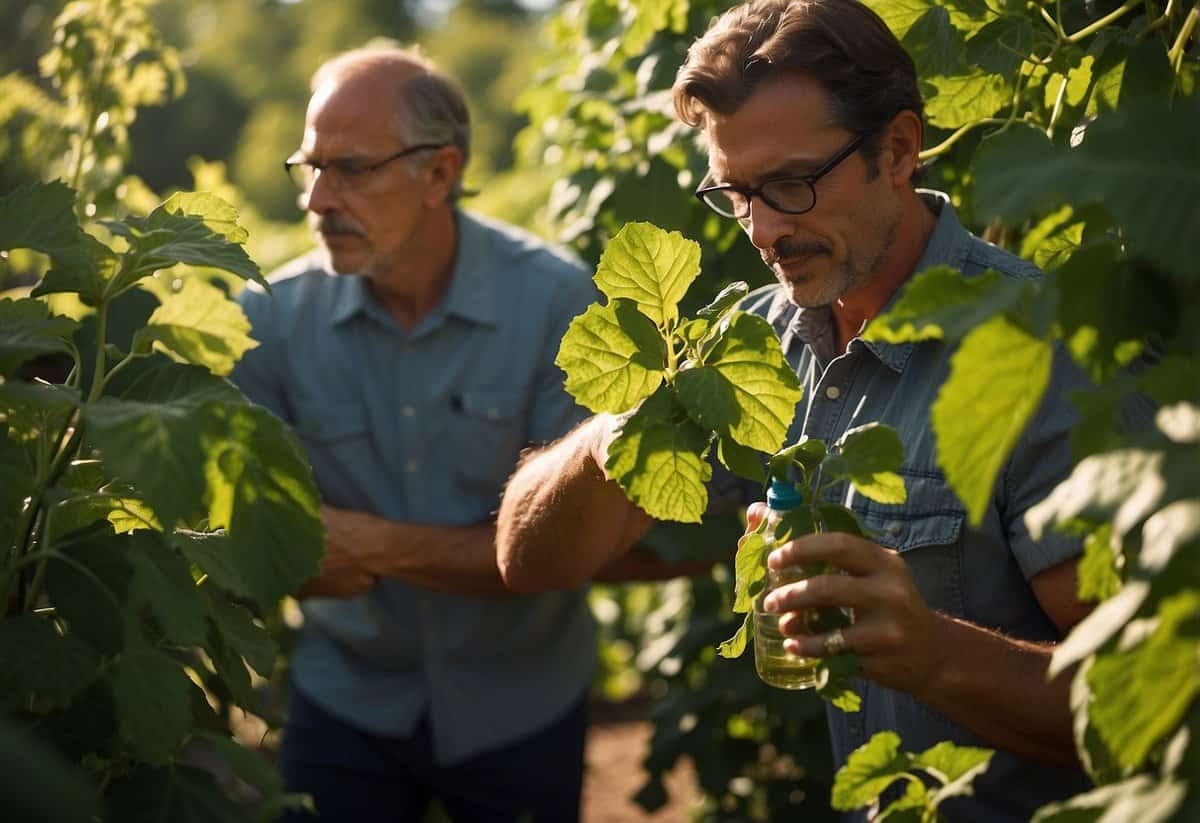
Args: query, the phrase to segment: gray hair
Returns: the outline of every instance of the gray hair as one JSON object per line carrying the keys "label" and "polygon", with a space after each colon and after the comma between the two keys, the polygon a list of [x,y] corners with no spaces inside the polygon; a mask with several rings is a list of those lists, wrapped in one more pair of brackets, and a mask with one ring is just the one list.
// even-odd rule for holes
{"label": "gray hair", "polygon": [[[314,91],[326,81],[339,77],[345,77],[376,69],[403,70],[413,72],[403,83],[393,119],[395,135],[405,144],[411,146],[425,143],[453,145],[462,152],[464,170],[470,158],[470,117],[463,92],[455,81],[443,73],[415,47],[408,50],[395,45],[371,45],[337,55],[319,67],[312,77],[310,88]],[[456,203],[463,194],[461,171],[449,194],[449,202]],[[409,160],[408,168],[415,176],[421,161],[416,158]]]}

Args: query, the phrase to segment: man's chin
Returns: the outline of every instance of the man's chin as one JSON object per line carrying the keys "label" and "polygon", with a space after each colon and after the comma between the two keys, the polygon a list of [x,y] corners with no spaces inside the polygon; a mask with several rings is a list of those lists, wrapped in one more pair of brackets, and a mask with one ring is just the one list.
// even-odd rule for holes
{"label": "man's chin", "polygon": [[330,249],[324,242],[321,246],[324,262],[327,268],[337,274],[352,274],[361,270],[362,262],[361,255],[350,254],[343,251]]}

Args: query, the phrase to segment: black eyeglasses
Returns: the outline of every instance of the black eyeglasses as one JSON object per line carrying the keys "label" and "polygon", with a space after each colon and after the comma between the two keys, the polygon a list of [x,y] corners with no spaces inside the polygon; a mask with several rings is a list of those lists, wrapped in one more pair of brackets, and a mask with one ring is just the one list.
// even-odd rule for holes
{"label": "black eyeglasses", "polygon": [[741,220],[749,217],[752,198],[757,195],[771,208],[786,214],[803,214],[814,208],[816,201],[815,184],[859,148],[869,134],[863,133],[856,136],[818,169],[810,174],[797,177],[783,177],[767,180],[757,187],[747,187],[730,184],[704,186],[703,182],[695,194],[707,207],[722,216]]}
{"label": "black eyeglasses", "polygon": [[338,158],[325,163],[319,163],[303,158],[298,152],[284,162],[284,168],[301,192],[309,192],[318,171],[331,187],[339,191],[353,189],[364,184],[371,173],[396,160],[421,151],[444,148],[448,143],[429,144],[417,144],[377,161],[370,161],[352,158]]}

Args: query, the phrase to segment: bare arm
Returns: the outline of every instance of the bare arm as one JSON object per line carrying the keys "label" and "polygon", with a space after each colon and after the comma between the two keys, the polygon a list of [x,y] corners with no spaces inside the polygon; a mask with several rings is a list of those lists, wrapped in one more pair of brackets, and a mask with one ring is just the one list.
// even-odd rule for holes
{"label": "bare arm", "polygon": [[392,521],[372,514],[323,505],[321,511],[326,530],[326,551],[321,576],[310,581],[297,593],[299,597],[315,596],[346,597],[361,594],[373,587],[379,578],[395,578],[417,586],[448,593],[478,596],[503,596],[511,594],[500,578],[495,555],[495,525],[488,523],[467,527],[433,526]]}
{"label": "bare arm", "polygon": [[499,569],[505,583],[515,591],[526,592],[576,588],[624,555],[654,521],[630,503],[617,485],[605,478],[602,456],[612,436],[613,418],[602,414],[585,421],[561,439],[525,457],[509,481],[498,513],[496,546]]}
{"label": "bare arm", "polygon": [[[826,635],[807,636],[798,610],[837,605],[854,606],[857,622],[842,632],[849,648],[859,655],[866,675],[880,684],[914,695],[994,745],[1028,757],[1056,763],[1076,763],[1069,698],[1070,672],[1047,683],[1046,675],[1054,644],[1024,642],[931,610],[918,593],[900,554],[846,534],[823,534],[803,537],[773,552],[769,561],[772,568],[825,561],[848,572],[844,575],[824,575],[781,587],[766,598],[771,609],[782,614],[780,625],[788,650],[806,657],[823,656]],[[1031,582],[1041,605],[1064,635],[1086,612],[1074,594],[1075,561],[1067,561],[1036,576]]]}

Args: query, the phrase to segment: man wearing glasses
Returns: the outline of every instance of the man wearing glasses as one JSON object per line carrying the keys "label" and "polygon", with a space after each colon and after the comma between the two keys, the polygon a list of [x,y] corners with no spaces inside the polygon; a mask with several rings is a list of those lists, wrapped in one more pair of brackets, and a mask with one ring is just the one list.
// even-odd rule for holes
{"label": "man wearing glasses", "polygon": [[[415,53],[390,49],[350,52],[317,70],[300,149],[286,161],[320,248],[271,277],[271,293],[248,288],[240,299],[261,345],[242,360],[232,378],[246,394],[292,424],[310,460],[321,493],[328,546],[321,574],[298,592],[304,620],[291,661],[292,690],[280,757],[288,790],[311,794],[323,821],[419,821],[432,796],[458,821],[575,820],[578,814],[586,720],[584,698],[595,659],[592,625],[583,589],[518,597],[505,588],[497,571],[492,514],[522,448],[558,438],[584,416],[562,389],[562,376],[553,361],[566,324],[595,298],[590,280],[579,266],[510,227],[470,215],[456,207],[469,148],[468,112],[458,87]],[[318,819],[294,810],[285,820]]]}
{"label": "man wearing glasses", "polygon": [[[849,428],[878,420],[897,429],[905,445],[906,505],[886,507],[860,497],[850,501],[867,526],[870,540],[839,534],[811,535],[773,552],[771,566],[828,562],[843,572],[781,587],[768,597],[792,653],[807,657],[857,652],[866,676],[855,680],[863,711],[852,714],[829,710],[830,732],[838,765],[877,731],[895,730],[906,750],[919,752],[943,740],[998,749],[971,797],[956,798],[941,807],[953,820],[1026,822],[1040,805],[1082,791],[1088,783],[1076,760],[1068,698],[1070,674],[1047,683],[1046,671],[1055,644],[1086,614],[1074,591],[1079,543],[1055,537],[1033,542],[1022,516],[1070,471],[1069,431],[1074,419],[1065,396],[1083,380],[1064,360],[1057,362],[1047,399],[1005,465],[980,529],[971,529],[938,464],[928,417],[953,351],[941,342],[895,345],[863,341],[859,335],[913,274],[935,265],[950,265],[972,275],[991,268],[1014,279],[1039,276],[1034,267],[974,237],[961,226],[946,195],[913,188],[922,135],[922,108],[913,62],[881,20],[857,0],[756,0],[728,11],[692,46],[673,86],[676,112],[708,138],[709,175],[696,193],[714,212],[739,221],[779,282],[748,297],[742,307],[771,321],[805,389],[788,441],[807,435],[831,443]],[[650,522],[603,473],[615,421],[600,415],[524,461],[506,489],[498,520],[499,564],[507,582],[521,592],[569,587],[633,543]],[[857,622],[843,630],[807,636],[798,610],[825,606],[853,606]],[[566,531],[575,536],[567,553],[555,538]]]}

